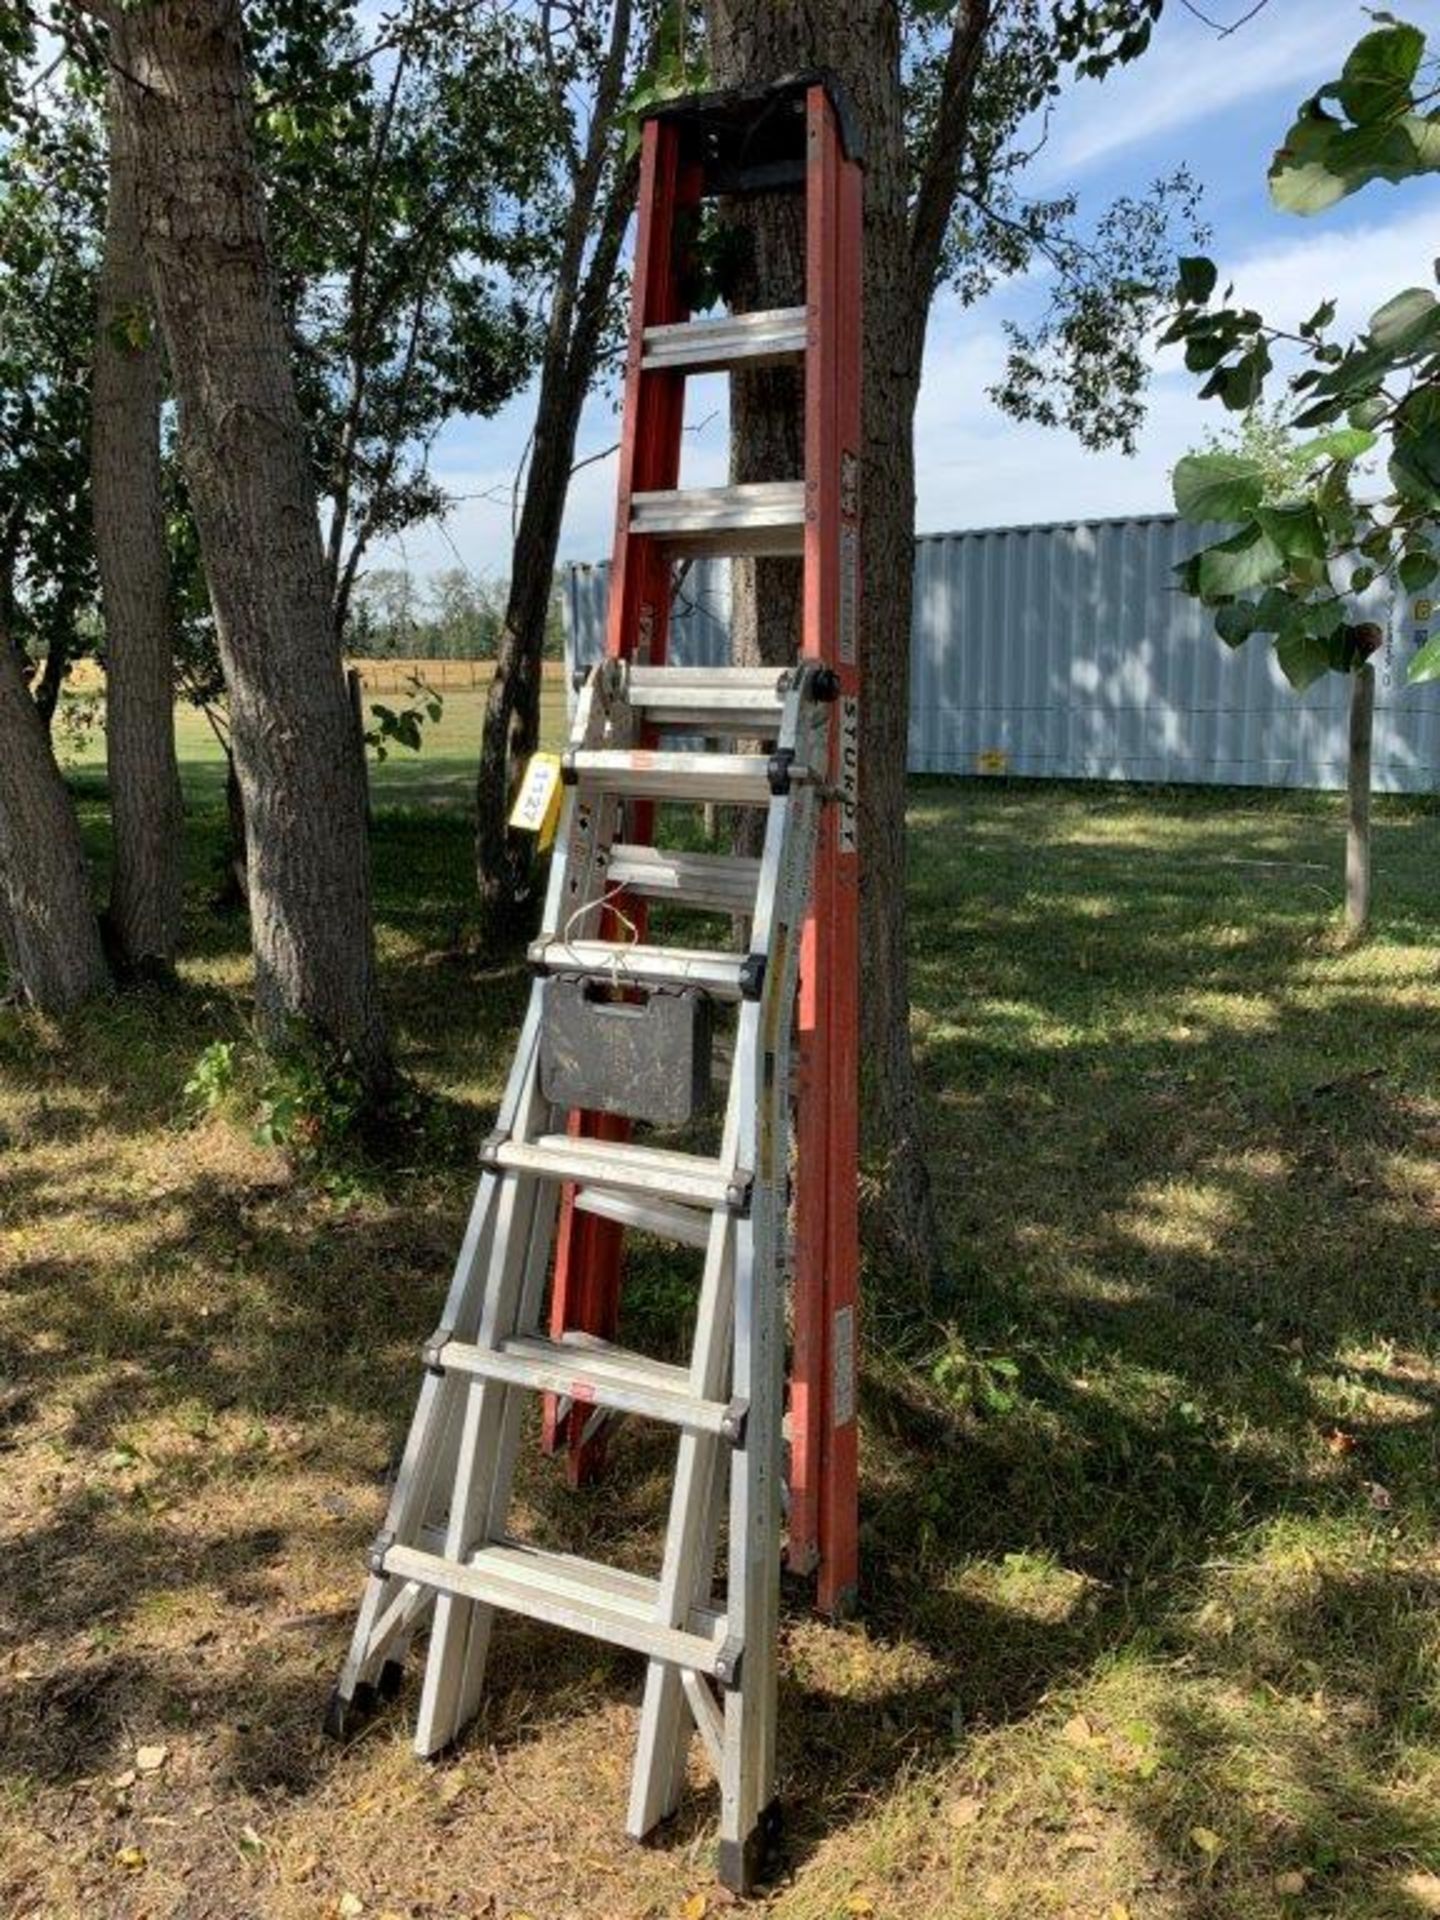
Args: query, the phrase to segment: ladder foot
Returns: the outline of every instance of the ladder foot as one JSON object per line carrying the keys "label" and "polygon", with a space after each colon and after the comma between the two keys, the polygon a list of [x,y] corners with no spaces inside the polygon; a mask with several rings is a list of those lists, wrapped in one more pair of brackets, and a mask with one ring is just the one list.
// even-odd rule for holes
{"label": "ladder foot", "polygon": [[773,1867],[783,1822],[781,1802],[774,1798],[761,1814],[744,1841],[721,1840],[719,1848],[717,1877],[724,1886],[741,1897],[748,1897]]}
{"label": "ladder foot", "polygon": [[328,1738],[343,1742],[352,1739],[373,1715],[377,1702],[377,1689],[369,1682],[360,1682],[348,1698],[338,1688],[330,1697],[323,1723],[323,1731]]}

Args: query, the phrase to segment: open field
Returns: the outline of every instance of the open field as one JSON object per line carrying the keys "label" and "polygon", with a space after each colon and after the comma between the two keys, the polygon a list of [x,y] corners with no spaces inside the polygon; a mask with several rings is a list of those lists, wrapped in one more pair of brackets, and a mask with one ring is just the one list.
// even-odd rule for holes
{"label": "open field", "polygon": [[[928,782],[912,789],[915,1030],[928,1095],[953,1297],[923,1325],[886,1306],[886,1275],[869,1275],[874,1341],[865,1376],[865,1597],[856,1623],[821,1625],[792,1594],[782,1628],[781,1760],[788,1834],[768,1909],[788,1920],[1413,1920],[1440,1912],[1440,977],[1440,809],[1392,802],[1377,807],[1377,938],[1353,953],[1338,940],[1340,810],[1328,798]],[[441,741],[375,773],[380,948],[403,1061],[432,1097],[385,1163],[302,1176],[253,1138],[247,1097],[191,1119],[181,1090],[207,1044],[244,1035],[245,929],[204,909],[222,819],[216,762],[190,747],[191,951],[178,995],[123,1000],[58,1025],[0,1016],[0,1914],[322,1920],[341,1914],[629,1920],[721,1912],[709,1875],[714,1798],[703,1778],[661,1845],[637,1850],[620,1836],[639,1675],[632,1659],[512,1623],[498,1636],[482,1718],[453,1759],[425,1768],[407,1750],[415,1688],[344,1750],[318,1734],[416,1382],[527,981],[466,957],[467,817],[475,725],[452,695]],[[627,1430],[613,1486],[572,1497],[532,1458],[524,1486],[536,1519],[594,1550],[642,1556],[655,1544],[665,1452]],[[636,1324],[673,1340],[686,1301],[661,1266],[645,1265],[628,1302]],[[79,767],[89,837],[104,857],[98,774]]]}

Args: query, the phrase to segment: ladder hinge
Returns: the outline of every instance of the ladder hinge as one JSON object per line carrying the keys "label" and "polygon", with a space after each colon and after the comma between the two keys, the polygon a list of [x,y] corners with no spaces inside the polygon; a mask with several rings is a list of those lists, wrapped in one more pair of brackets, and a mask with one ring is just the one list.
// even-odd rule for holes
{"label": "ladder hinge", "polygon": [[578,783],[578,774],[573,749],[568,749],[561,754],[561,775],[562,785],[573,786]]}
{"label": "ladder hinge", "polygon": [[546,942],[542,939],[537,939],[531,943],[527,951],[527,960],[531,973],[538,978],[547,977],[549,970],[545,961]]}
{"label": "ladder hinge", "polygon": [[736,1397],[727,1406],[721,1425],[721,1436],[735,1449],[744,1448],[750,1405],[747,1399]]}
{"label": "ladder hinge", "polygon": [[767,967],[767,956],[762,953],[752,953],[743,961],[739,970],[739,984],[742,997],[749,1001],[757,1001],[762,997]]}
{"label": "ladder hinge", "polygon": [[500,1148],[507,1144],[512,1135],[504,1129],[497,1129],[488,1135],[482,1143],[479,1155],[480,1165],[487,1170],[500,1171],[498,1156]]}
{"label": "ladder hinge", "polygon": [[794,748],[781,748],[768,757],[768,781],[771,794],[776,797],[784,797],[789,794],[791,785],[791,771],[795,758]]}
{"label": "ladder hinge", "polygon": [[422,1362],[428,1372],[442,1376],[446,1370],[444,1351],[452,1336],[448,1330],[440,1329],[422,1345]]}
{"label": "ladder hinge", "polygon": [[747,1172],[739,1171],[726,1188],[726,1206],[731,1213],[739,1217],[749,1216],[753,1181],[753,1175]]}
{"label": "ladder hinge", "polygon": [[370,1572],[377,1576],[383,1576],[385,1572],[385,1559],[388,1552],[395,1543],[395,1534],[391,1531],[385,1530],[377,1535],[368,1553],[367,1562]]}
{"label": "ladder hinge", "polygon": [[740,1687],[744,1656],[743,1643],[737,1636],[730,1636],[725,1641],[716,1659],[715,1666],[715,1677],[726,1690],[736,1690]]}

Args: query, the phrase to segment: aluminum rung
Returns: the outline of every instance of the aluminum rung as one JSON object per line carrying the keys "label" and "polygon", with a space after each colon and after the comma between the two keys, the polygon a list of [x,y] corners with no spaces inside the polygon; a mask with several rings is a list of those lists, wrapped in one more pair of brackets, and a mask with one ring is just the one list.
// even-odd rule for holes
{"label": "aluminum rung", "polygon": [[804,481],[753,482],[727,487],[641,492],[632,494],[630,532],[660,538],[671,552],[761,555],[797,555],[803,552],[806,511],[806,491]]}
{"label": "aluminum rung", "polygon": [[495,1607],[629,1649],[665,1663],[709,1675],[719,1673],[725,1648],[725,1621],[706,1611],[697,1618],[709,1631],[693,1632],[657,1624],[658,1583],[596,1563],[515,1544],[482,1546],[461,1562],[399,1544],[389,1546],[384,1555],[384,1573],[445,1593]]}
{"label": "aluminum rung", "polygon": [[746,856],[696,854],[622,843],[613,844],[605,874],[609,885],[622,885],[636,896],[717,912],[750,913],[754,909],[760,874],[759,860]]}
{"label": "aluminum rung", "polygon": [[681,726],[700,731],[771,734],[779,730],[784,704],[781,671],[775,668],[756,670],[745,669],[679,674],[677,670],[661,668],[632,668],[625,684],[628,703],[654,726]]}
{"label": "aluminum rung", "polygon": [[574,1204],[578,1210],[612,1220],[628,1228],[651,1233],[659,1237],[701,1249],[708,1247],[711,1228],[711,1215],[691,1208],[650,1199],[645,1201],[591,1187],[577,1190]]}
{"label": "aluminum rung", "polygon": [[[768,803],[772,797],[769,757],[762,754],[711,753],[637,749],[577,749],[565,754],[565,764],[578,780],[613,794],[683,801],[759,805]],[[792,777],[804,778],[804,770],[796,767]]]}
{"label": "aluminum rung", "polygon": [[537,941],[528,950],[531,965],[550,974],[580,975],[620,986],[694,988],[721,999],[736,1000],[744,997],[746,956],[728,952],[654,946],[586,939],[554,939]]}
{"label": "aluminum rung", "polygon": [[511,1337],[493,1349],[448,1340],[437,1350],[436,1361],[446,1370],[563,1396],[578,1405],[595,1406],[666,1423],[689,1432],[728,1436],[733,1418],[728,1405],[699,1398],[690,1390],[688,1369],[573,1334],[557,1340],[538,1335]]}
{"label": "aluminum rung", "polygon": [[645,329],[642,368],[647,371],[684,370],[688,372],[719,371],[737,363],[748,367],[792,363],[803,357],[807,343],[807,310],[804,306],[729,315],[719,318],[653,326]]}
{"label": "aluminum rung", "polygon": [[728,1172],[719,1162],[700,1156],[629,1144],[591,1140],[559,1134],[545,1135],[533,1142],[503,1141],[495,1148],[495,1162],[502,1168],[582,1185],[591,1185],[713,1209],[743,1205],[749,1184],[748,1177]]}

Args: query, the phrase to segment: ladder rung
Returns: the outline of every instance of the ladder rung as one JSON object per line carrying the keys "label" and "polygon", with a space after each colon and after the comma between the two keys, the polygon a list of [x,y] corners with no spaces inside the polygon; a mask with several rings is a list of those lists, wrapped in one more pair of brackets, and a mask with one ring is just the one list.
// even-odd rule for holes
{"label": "ladder rung", "polygon": [[646,328],[642,366],[646,370],[717,371],[738,363],[751,367],[794,362],[803,356],[807,342],[807,310],[804,306],[753,312]]}
{"label": "ladder rung", "polygon": [[650,1198],[644,1201],[591,1187],[579,1189],[575,1196],[575,1208],[631,1228],[701,1249],[708,1247],[711,1228],[711,1216],[692,1207],[670,1204]]}
{"label": "ladder rung", "polygon": [[753,857],[690,853],[619,843],[613,845],[606,871],[607,884],[622,885],[634,895],[718,912],[747,913],[754,911],[761,863]]}
{"label": "ladder rung", "polygon": [[805,482],[799,481],[748,483],[724,487],[634,493],[631,502],[631,533],[662,538],[675,553],[721,553],[795,556],[803,551],[805,522]]}
{"label": "ladder rung", "polygon": [[654,1618],[659,1602],[658,1583],[597,1563],[516,1544],[485,1545],[460,1562],[400,1544],[388,1546],[383,1561],[385,1574],[415,1581],[434,1590],[490,1605],[635,1651],[668,1664],[712,1675],[721,1670],[725,1621],[708,1610],[697,1610],[691,1621],[705,1630],[693,1632],[657,1624]]}
{"label": "ladder rung", "polygon": [[780,669],[736,669],[680,675],[677,670],[662,668],[632,668],[625,684],[628,703],[653,724],[716,731],[769,733],[778,730],[784,708]]}
{"label": "ladder rung", "polygon": [[719,1162],[700,1156],[623,1143],[589,1140],[561,1134],[545,1135],[533,1142],[503,1141],[494,1149],[494,1161],[503,1168],[581,1185],[591,1185],[713,1209],[743,1205],[749,1189],[748,1177],[729,1173]]}
{"label": "ladder rung", "polygon": [[536,1335],[511,1337],[493,1349],[447,1340],[435,1355],[445,1370],[556,1394],[582,1405],[593,1405],[662,1422],[693,1432],[718,1435],[728,1432],[731,1422],[730,1409],[723,1403],[700,1399],[690,1390],[688,1370],[601,1342],[587,1342],[572,1335],[558,1340]]}
{"label": "ladder rung", "polygon": [[[578,780],[615,794],[683,801],[759,805],[768,803],[772,797],[769,757],[763,754],[714,753],[639,749],[580,749],[566,753],[565,764]],[[792,769],[792,777],[803,778],[803,769]]]}
{"label": "ladder rung", "polygon": [[534,942],[529,951],[530,964],[551,974],[572,974],[612,982],[618,986],[693,988],[722,999],[733,1000],[745,997],[747,956],[729,952],[655,946],[598,940],[558,938]]}

